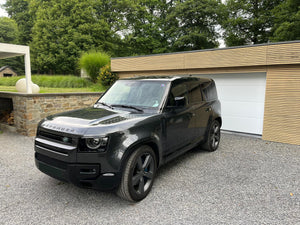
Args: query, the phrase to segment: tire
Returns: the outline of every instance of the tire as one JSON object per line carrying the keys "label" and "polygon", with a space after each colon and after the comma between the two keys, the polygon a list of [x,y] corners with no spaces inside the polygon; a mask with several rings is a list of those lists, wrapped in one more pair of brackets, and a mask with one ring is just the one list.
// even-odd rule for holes
{"label": "tire", "polygon": [[157,166],[155,153],[150,146],[144,145],[136,149],[129,157],[124,167],[123,173],[120,185],[117,191],[117,195],[122,198],[129,201],[134,202],[140,201],[146,197],[150,191],[152,187],[156,172]]}
{"label": "tire", "polygon": [[209,129],[208,132],[207,138],[204,144],[200,146],[205,150],[211,152],[216,151],[219,146],[220,141],[221,137],[220,128],[220,123],[216,120],[214,120],[211,124]]}

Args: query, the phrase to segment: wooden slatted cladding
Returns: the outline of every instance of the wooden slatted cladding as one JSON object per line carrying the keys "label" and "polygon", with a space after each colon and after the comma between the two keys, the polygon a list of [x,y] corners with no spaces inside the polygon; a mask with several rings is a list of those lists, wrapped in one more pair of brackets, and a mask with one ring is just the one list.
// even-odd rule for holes
{"label": "wooden slatted cladding", "polygon": [[249,66],[261,66],[270,65],[293,64],[300,64],[300,42],[295,42],[293,43],[287,43],[264,45],[242,47],[238,48],[218,49],[177,53],[135,57],[119,58],[112,59],[111,66],[113,71],[118,72],[154,71],[177,70],[216,68],[240,67]]}
{"label": "wooden slatted cladding", "polygon": [[230,49],[223,49],[207,51],[199,51],[183,53],[167,54],[147,56],[136,57],[120,58],[116,58],[112,60],[111,64],[112,70],[116,72],[127,71],[140,71],[163,70],[179,70],[199,68],[215,68],[243,66],[255,66],[266,65],[266,56],[267,46],[260,46],[253,48],[254,47],[249,47]]}
{"label": "wooden slatted cladding", "polygon": [[300,145],[300,75],[300,66],[291,65],[287,66],[274,66],[267,69],[267,81],[266,85],[265,108],[264,116],[263,139],[280,142]]}
{"label": "wooden slatted cladding", "polygon": [[215,68],[234,67],[249,66],[249,65],[253,66],[257,66],[266,65],[266,56],[267,46],[258,46],[254,48],[250,47],[218,50],[212,51],[204,51],[188,53],[185,54],[185,68]]}
{"label": "wooden slatted cladding", "polygon": [[296,43],[292,43],[273,45],[269,45],[267,49],[267,61],[266,59],[267,64],[265,65],[273,65],[292,64],[299,64],[300,62],[300,42]]}
{"label": "wooden slatted cladding", "polygon": [[176,70],[184,68],[184,55],[182,54],[167,54],[165,55],[158,55],[156,56],[154,55],[150,57],[144,56],[146,57],[136,57],[120,58],[116,58],[111,60],[111,65],[112,71],[116,72],[127,71],[138,71],[153,70],[155,67],[155,70]]}

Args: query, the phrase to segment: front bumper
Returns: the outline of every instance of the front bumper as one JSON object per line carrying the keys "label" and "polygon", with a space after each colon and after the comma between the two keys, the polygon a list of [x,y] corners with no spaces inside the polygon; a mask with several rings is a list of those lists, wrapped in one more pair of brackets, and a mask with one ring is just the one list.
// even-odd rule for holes
{"label": "front bumper", "polygon": [[37,151],[35,154],[35,163],[38,169],[42,172],[52,177],[62,181],[69,182],[75,185],[80,187],[96,189],[104,191],[108,191],[115,190],[119,186],[121,179],[120,173],[101,173],[101,164],[77,163],[72,163],[66,162],[51,158],[47,156],[40,154]]}

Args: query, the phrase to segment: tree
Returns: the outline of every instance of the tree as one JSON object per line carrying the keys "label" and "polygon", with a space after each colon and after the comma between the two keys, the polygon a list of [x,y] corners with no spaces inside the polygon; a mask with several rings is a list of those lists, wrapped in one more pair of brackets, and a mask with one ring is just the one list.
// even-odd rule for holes
{"label": "tree", "polygon": [[110,32],[108,36],[106,36],[107,44],[111,48],[103,49],[105,52],[109,52],[113,56],[122,56],[127,55],[127,47],[124,41],[124,39],[122,40],[121,36],[124,37],[126,32],[124,31],[128,29],[128,18],[133,12],[136,1],[126,0],[97,0],[95,4],[95,11],[98,19],[104,21],[108,28]]}
{"label": "tree", "polygon": [[300,1],[298,0],[288,0],[284,1],[276,7],[274,9],[272,12],[274,16],[274,19],[275,23],[272,29],[272,33],[271,41],[284,41],[299,40],[300,38]]}
{"label": "tree", "polygon": [[18,43],[26,45],[31,41],[31,29],[32,29],[35,12],[31,11],[30,13],[29,8],[29,6],[30,0],[6,0],[6,4],[5,2],[4,7],[5,8],[10,18],[14,19],[18,25],[19,31]]}
{"label": "tree", "polygon": [[33,66],[38,72],[51,74],[55,73],[66,74],[79,74],[78,60],[82,52],[88,51],[91,49],[110,52],[114,49],[114,42],[115,34],[111,31],[110,27],[98,12],[95,10],[97,2],[90,0],[83,1],[79,0],[52,0],[46,1],[36,0],[32,0],[32,7],[39,5],[36,12],[36,20],[32,32],[32,38],[31,47],[33,59]]}
{"label": "tree", "polygon": [[272,14],[272,10],[283,0],[228,0],[226,3],[226,18],[228,18],[223,21],[222,25],[225,30],[224,35],[225,42],[227,46],[232,46],[250,44],[255,44],[264,43],[268,42],[269,38],[272,34],[271,29],[273,26],[274,22]]}
{"label": "tree", "polygon": [[4,43],[8,43],[17,44],[18,42],[18,34],[19,34],[17,22],[16,24],[15,20],[14,20],[7,17],[0,17],[0,31],[1,29],[0,36],[0,42]]}
{"label": "tree", "polygon": [[127,29],[124,33],[125,35],[124,42],[127,47],[125,52],[129,55],[149,54],[167,52],[169,48],[168,43],[168,38],[166,34],[166,17],[172,5],[172,1],[162,0],[138,0],[135,4],[131,5],[131,13],[128,14],[126,18],[127,24]]}
{"label": "tree", "polygon": [[[7,17],[0,17],[0,31],[1,29],[0,36],[0,43],[5,43],[18,44],[18,37],[19,33],[17,24],[14,20]],[[0,60],[0,68],[3,66],[7,65],[14,69],[18,74],[22,74],[24,73],[24,69],[23,58],[21,57],[16,57],[12,58],[4,59]]]}
{"label": "tree", "polygon": [[171,45],[172,51],[183,51],[201,49],[209,48],[213,48],[219,46],[217,41],[218,35],[216,29],[217,24],[218,26],[218,16],[220,16],[221,4],[221,0],[188,0],[184,1],[176,1],[174,11],[173,9],[167,19],[170,25],[168,31],[169,40]]}

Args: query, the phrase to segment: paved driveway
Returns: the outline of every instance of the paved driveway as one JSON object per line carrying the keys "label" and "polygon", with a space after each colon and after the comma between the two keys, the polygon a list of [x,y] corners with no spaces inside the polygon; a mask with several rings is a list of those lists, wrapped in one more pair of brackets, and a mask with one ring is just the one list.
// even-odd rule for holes
{"label": "paved driveway", "polygon": [[0,224],[300,224],[300,146],[268,142],[259,139],[228,134],[223,134],[219,150],[213,153],[209,153],[198,150],[193,150],[159,169],[151,194],[140,203],[134,204],[123,201],[113,194],[78,188],[72,185],[60,182],[41,173],[35,167],[33,159],[33,139],[12,133],[4,132],[0,137]]}

